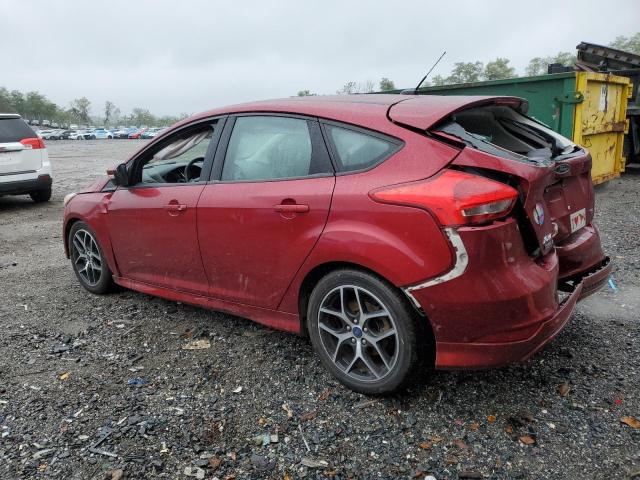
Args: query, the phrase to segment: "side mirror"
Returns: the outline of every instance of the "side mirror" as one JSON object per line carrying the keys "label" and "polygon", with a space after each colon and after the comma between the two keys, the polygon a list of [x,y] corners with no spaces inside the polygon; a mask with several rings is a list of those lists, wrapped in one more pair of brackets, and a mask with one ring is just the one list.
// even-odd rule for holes
{"label": "side mirror", "polygon": [[114,182],[119,186],[129,186],[129,176],[126,164],[122,163],[117,166],[113,172]]}

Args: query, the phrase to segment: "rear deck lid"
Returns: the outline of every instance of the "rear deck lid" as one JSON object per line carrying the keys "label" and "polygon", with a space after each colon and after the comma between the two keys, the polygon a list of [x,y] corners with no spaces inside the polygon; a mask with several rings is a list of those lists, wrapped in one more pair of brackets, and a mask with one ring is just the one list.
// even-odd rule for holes
{"label": "rear deck lid", "polygon": [[408,96],[407,99],[391,105],[388,111],[388,117],[392,122],[415,129],[427,131],[442,120],[458,111],[481,105],[508,105],[522,113],[526,113],[528,106],[527,101],[519,97],[496,96],[449,96],[422,95],[418,96]]}

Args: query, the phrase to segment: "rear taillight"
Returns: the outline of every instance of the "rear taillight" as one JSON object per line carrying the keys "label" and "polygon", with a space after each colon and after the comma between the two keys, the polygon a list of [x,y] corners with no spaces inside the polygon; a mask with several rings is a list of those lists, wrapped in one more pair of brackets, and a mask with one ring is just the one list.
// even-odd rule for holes
{"label": "rear taillight", "polygon": [[447,169],[436,176],[425,180],[385,187],[370,192],[370,196],[373,200],[384,203],[412,206],[426,209],[434,213],[442,225],[450,226],[474,224],[484,222],[503,217],[511,211],[519,193],[513,188],[504,184],[481,176],[470,174],[465,172]]}
{"label": "rear taillight", "polygon": [[21,140],[20,139],[20,143],[24,145],[26,147],[32,149],[41,149],[45,148],[45,146],[44,142],[41,138],[37,137],[33,137],[35,138],[25,138]]}

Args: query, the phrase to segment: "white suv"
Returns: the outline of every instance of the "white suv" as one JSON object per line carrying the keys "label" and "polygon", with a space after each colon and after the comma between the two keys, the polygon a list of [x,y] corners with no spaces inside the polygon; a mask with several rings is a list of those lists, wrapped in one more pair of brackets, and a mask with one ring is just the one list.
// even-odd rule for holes
{"label": "white suv", "polygon": [[0,114],[0,195],[18,195],[29,194],[36,203],[49,201],[51,195],[52,173],[47,151],[44,142],[18,114]]}

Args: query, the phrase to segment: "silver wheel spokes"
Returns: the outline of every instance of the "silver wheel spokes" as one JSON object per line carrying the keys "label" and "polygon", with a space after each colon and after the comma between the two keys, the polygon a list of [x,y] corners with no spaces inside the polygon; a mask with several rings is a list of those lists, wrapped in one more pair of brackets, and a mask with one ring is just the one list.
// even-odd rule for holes
{"label": "silver wheel spokes", "polygon": [[336,366],[346,374],[360,381],[377,381],[384,377],[394,368],[398,355],[398,335],[393,317],[381,301],[370,292],[360,287],[350,285],[339,287],[328,293],[322,301],[318,315],[319,336],[325,350]]}
{"label": "silver wheel spokes", "polygon": [[96,285],[100,280],[102,269],[102,260],[98,246],[91,233],[85,230],[78,230],[74,235],[72,241],[72,259],[74,263],[74,267],[78,273],[86,283],[92,286]]}

